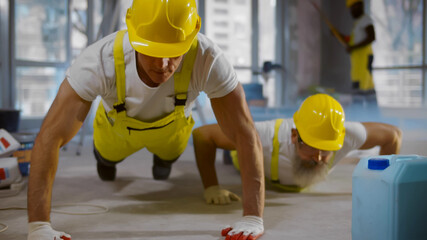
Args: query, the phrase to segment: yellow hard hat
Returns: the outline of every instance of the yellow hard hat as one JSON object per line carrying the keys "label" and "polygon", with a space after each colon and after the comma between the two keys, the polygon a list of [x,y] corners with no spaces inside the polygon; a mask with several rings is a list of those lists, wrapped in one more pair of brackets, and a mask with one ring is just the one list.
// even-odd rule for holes
{"label": "yellow hard hat", "polygon": [[346,0],[346,5],[349,9],[353,4],[360,2],[363,2],[363,0]]}
{"label": "yellow hard hat", "polygon": [[127,10],[126,19],[130,42],[133,48],[138,52],[149,56],[161,58],[177,57],[186,53],[190,48],[192,43],[200,29],[201,25],[201,20],[197,12],[195,0],[134,0],[131,7]]}
{"label": "yellow hard hat", "polygon": [[345,129],[344,125],[345,117],[344,111],[340,103],[330,96],[326,94],[316,94],[305,99],[298,110],[293,116],[294,123],[303,142],[316,149],[328,151],[335,151],[342,148],[345,134]]}

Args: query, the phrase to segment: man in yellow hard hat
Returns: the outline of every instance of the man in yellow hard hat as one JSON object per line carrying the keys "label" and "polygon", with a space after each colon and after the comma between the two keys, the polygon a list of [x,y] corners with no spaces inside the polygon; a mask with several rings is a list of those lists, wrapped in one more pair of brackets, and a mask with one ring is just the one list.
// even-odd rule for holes
{"label": "man in yellow hard hat", "polygon": [[373,53],[372,48],[372,44],[375,40],[375,31],[373,22],[369,15],[365,14],[363,0],[346,0],[346,5],[349,9],[354,22],[353,28],[350,36],[346,36],[341,33],[342,37],[348,40],[348,44],[347,51],[350,55],[351,61],[351,72],[352,88],[355,94],[370,95],[375,95],[375,88],[372,75]]}
{"label": "man in yellow hard hat", "polygon": [[237,147],[240,157],[246,160],[241,164],[242,172],[242,186],[245,193],[243,201],[243,217],[234,224],[235,228],[229,236],[256,232],[258,236],[263,232],[264,182],[262,166],[262,148],[246,103],[243,90],[231,65],[217,46],[200,33],[201,21],[198,15],[195,0],[135,0],[127,11],[126,20],[128,31],[120,31],[109,35],[85,49],[66,72],[66,76],[36,138],[32,154],[28,194],[29,240],[71,238],[68,234],[53,230],[50,224],[50,214],[52,187],[58,163],[59,148],[67,143],[77,133],[88,113],[92,102],[99,95],[102,99],[97,111],[94,123],[94,154],[97,161],[98,176],[105,181],[113,181],[116,176],[116,164],[135,152],[145,148],[154,155],[152,172],[155,179],[162,180],[169,178],[172,164],[185,149],[194,124],[191,114],[192,106],[200,91],[204,91],[210,99],[217,120],[224,133]]}
{"label": "man in yellow hard hat", "polygon": [[[376,122],[345,122],[345,114],[342,107],[338,101],[326,94],[318,94],[308,97],[290,119],[277,119],[268,121],[256,122],[255,124],[263,146],[263,154],[265,175],[269,182],[279,190],[291,192],[298,192],[307,187],[324,179],[334,166],[347,155],[350,151],[358,149],[367,149],[380,145],[380,154],[398,154],[401,146],[401,131],[396,127],[388,124]],[[229,150],[234,150],[236,146],[222,132],[217,124],[201,126],[193,131],[193,140],[196,159],[201,177],[205,188],[204,195],[206,202],[216,204],[224,204],[238,198],[235,194],[223,189],[219,186],[214,164],[215,160],[215,152],[217,148]],[[230,151],[233,163],[238,170],[241,162],[234,151]]]}

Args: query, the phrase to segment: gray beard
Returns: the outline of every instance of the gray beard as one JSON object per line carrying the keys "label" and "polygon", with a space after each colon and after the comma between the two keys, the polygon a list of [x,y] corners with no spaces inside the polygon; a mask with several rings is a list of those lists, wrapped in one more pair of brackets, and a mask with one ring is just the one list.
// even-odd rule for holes
{"label": "gray beard", "polygon": [[314,184],[322,181],[325,180],[327,176],[329,171],[328,164],[323,163],[323,162],[315,164],[316,162],[313,161],[313,166],[311,167],[304,166],[302,161],[303,161],[298,155],[298,153],[295,158],[292,159],[292,163],[293,179],[296,185],[297,185],[304,188]]}

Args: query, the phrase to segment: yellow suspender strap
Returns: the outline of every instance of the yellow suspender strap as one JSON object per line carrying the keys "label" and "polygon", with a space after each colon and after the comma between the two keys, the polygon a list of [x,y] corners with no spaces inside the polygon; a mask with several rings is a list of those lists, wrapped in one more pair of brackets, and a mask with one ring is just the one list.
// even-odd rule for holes
{"label": "yellow suspender strap", "polygon": [[119,112],[125,110],[124,108],[125,98],[125,67],[123,49],[123,39],[124,35],[126,32],[126,30],[122,30],[118,32],[117,33],[116,38],[115,38],[113,51],[114,55],[114,59],[116,78],[116,83],[118,102],[114,104],[114,108]]}
{"label": "yellow suspender strap", "polygon": [[276,119],[275,126],[273,141],[273,148],[271,160],[271,178],[272,182],[277,183],[279,183],[279,152],[280,144],[278,138],[280,125],[282,124],[283,120],[284,119]]}
{"label": "yellow suspender strap", "polygon": [[175,106],[184,108],[187,98],[188,86],[190,81],[195,59],[197,54],[197,45],[198,43],[197,36],[194,40],[190,49],[186,54],[185,57],[181,71],[174,74],[174,80],[175,96],[176,94],[175,101]]}
{"label": "yellow suspender strap", "polygon": [[328,168],[331,169],[333,166],[335,158],[336,152],[334,152],[333,155],[328,164]]}

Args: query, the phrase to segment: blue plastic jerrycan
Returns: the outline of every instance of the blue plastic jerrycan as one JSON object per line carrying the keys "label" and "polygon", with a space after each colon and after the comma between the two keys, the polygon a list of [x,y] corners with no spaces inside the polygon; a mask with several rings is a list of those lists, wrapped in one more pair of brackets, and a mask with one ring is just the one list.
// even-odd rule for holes
{"label": "blue plastic jerrycan", "polygon": [[355,169],[352,176],[352,240],[427,240],[427,157],[415,155],[385,155],[366,158],[361,159]]}

